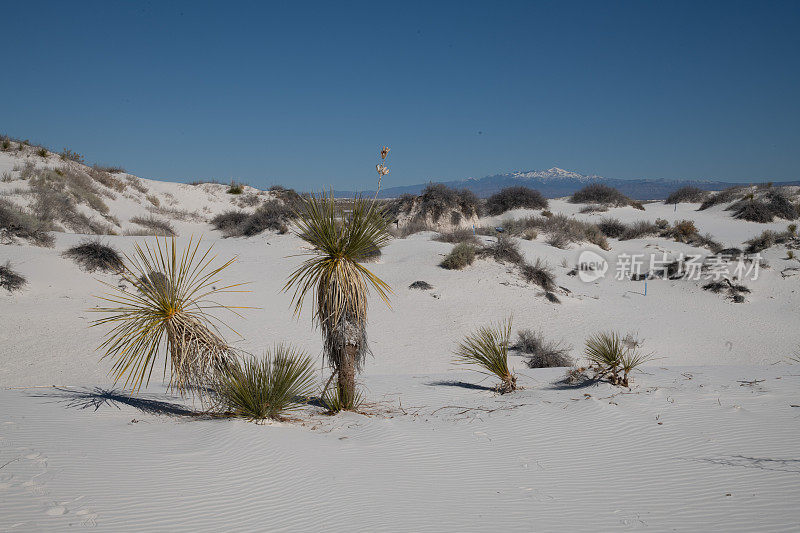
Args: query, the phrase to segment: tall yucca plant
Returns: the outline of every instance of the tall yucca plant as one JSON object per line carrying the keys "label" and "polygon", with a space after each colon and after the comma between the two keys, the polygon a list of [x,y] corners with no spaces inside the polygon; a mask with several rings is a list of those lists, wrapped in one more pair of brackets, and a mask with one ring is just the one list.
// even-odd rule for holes
{"label": "tall yucca plant", "polygon": [[[356,398],[355,374],[361,370],[365,356],[369,351],[366,332],[368,293],[371,286],[389,306],[390,287],[358,261],[365,255],[383,247],[391,240],[388,231],[389,224],[375,198],[369,199],[356,196],[349,211],[336,203],[333,193],[323,193],[319,196],[311,195],[304,199],[297,213],[298,236],[310,245],[309,257],[289,277],[284,290],[294,289],[293,301],[296,316],[300,313],[305,297],[312,293],[314,304],[312,319],[322,330],[325,355],[337,378],[338,405],[346,409],[354,409]],[[381,162],[377,167],[379,179],[389,171],[384,164],[389,148],[381,149]]]}
{"label": "tall yucca plant", "polygon": [[174,239],[157,240],[153,246],[136,244],[134,254],[126,256],[121,276],[134,290],[128,290],[106,283],[114,292],[100,297],[108,306],[91,309],[109,315],[92,322],[92,326],[113,325],[99,349],[106,351],[104,356],[116,359],[112,372],[116,381],[125,378],[125,386],[138,391],[143,384],[148,384],[157,359],[162,349],[166,352],[164,374],[169,366],[169,388],[183,394],[188,390],[198,391],[202,399],[204,389],[229,363],[234,352],[222,338],[216,325],[220,320],[207,312],[212,309],[236,309],[211,300],[218,294],[229,292],[242,292],[233,289],[243,284],[220,286],[219,274],[233,263],[235,258],[214,267],[215,256],[211,255],[211,247],[201,251],[199,242],[191,239],[184,251],[180,252]]}
{"label": "tall yucca plant", "polygon": [[476,371],[487,374],[494,375],[501,379],[501,383],[498,389],[502,394],[516,390],[516,377],[511,370],[508,363],[508,352],[512,326],[512,322],[510,318],[496,325],[480,327],[477,331],[469,335],[460,344],[455,353],[457,357],[456,363],[477,365],[483,369]]}

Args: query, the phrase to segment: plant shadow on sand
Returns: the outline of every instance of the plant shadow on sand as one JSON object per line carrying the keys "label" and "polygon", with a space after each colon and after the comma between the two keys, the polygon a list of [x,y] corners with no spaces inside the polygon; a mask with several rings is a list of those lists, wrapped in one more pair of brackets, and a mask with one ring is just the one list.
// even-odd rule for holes
{"label": "plant shadow on sand", "polygon": [[59,403],[63,403],[68,408],[85,409],[92,408],[95,412],[101,407],[106,405],[121,409],[120,404],[129,406],[148,414],[208,419],[216,418],[207,412],[194,410],[184,405],[167,401],[132,395],[122,391],[97,387],[91,389],[87,388],[77,389],[54,387],[54,391],[30,394],[30,396],[38,398],[50,398]]}
{"label": "plant shadow on sand", "polygon": [[496,388],[481,385],[477,384],[460,381],[452,380],[441,380],[437,381],[425,383],[425,385],[430,386],[439,386],[456,387],[474,390],[492,391],[496,391]]}

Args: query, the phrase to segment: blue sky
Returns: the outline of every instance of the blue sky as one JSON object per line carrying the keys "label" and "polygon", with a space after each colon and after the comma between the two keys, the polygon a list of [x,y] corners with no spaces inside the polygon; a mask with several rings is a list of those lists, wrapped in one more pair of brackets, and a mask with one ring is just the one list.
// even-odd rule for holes
{"label": "blue sky", "polygon": [[39,2],[4,3],[0,131],[59,149],[69,147],[96,162],[120,165],[143,177],[176,180],[241,178],[258,187],[278,183],[306,190],[331,185],[341,189],[374,187],[374,167],[378,145],[392,146],[390,186],[553,167],[620,178],[700,178],[739,181],[800,179],[800,2],[345,2],[186,2]]}

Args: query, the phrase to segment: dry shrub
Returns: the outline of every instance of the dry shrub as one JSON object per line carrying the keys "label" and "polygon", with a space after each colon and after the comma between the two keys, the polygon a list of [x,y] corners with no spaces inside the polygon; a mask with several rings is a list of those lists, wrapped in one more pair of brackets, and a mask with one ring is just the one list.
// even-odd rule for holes
{"label": "dry shrub", "polygon": [[28,213],[13,203],[5,199],[0,199],[0,236],[4,240],[13,242],[16,239],[24,239],[38,246],[52,247],[54,243],[54,238],[47,232],[52,229],[52,225],[46,220],[41,219]]}
{"label": "dry shrub", "polygon": [[26,278],[12,268],[10,261],[0,266],[0,288],[6,289],[10,293],[16,291],[21,290],[27,282]]}
{"label": "dry shrub", "polygon": [[548,201],[539,191],[523,186],[508,187],[489,197],[486,202],[486,210],[489,215],[498,215],[510,210],[519,208],[538,209],[543,209],[548,207]]}
{"label": "dry shrub", "polygon": [[520,352],[527,358],[526,364],[531,368],[568,367],[572,365],[574,361],[569,355],[571,347],[566,345],[562,342],[547,341],[541,331],[535,332],[529,329],[518,331],[518,340],[510,349]]}
{"label": "dry shrub", "polygon": [[288,232],[288,225],[294,215],[292,209],[282,202],[277,200],[269,200],[264,203],[251,214],[239,211],[228,211],[212,219],[211,223],[227,237],[237,237],[241,236],[248,237],[256,235],[268,230],[276,231],[282,234]]}
{"label": "dry shrub", "polygon": [[686,186],[681,188],[680,188],[669,195],[665,201],[665,204],[690,203],[701,203],[708,197],[709,193],[706,191],[694,186]]}
{"label": "dry shrub", "polygon": [[443,268],[451,270],[455,269],[458,270],[465,268],[473,263],[476,255],[475,247],[468,243],[458,243],[443,260],[439,265]]}
{"label": "dry shrub", "polygon": [[517,243],[512,240],[508,235],[500,234],[497,238],[496,242],[488,244],[481,249],[481,255],[490,257],[499,262],[506,262],[514,264],[520,264],[524,262],[524,258]]}
{"label": "dry shrub", "polygon": [[619,207],[626,206],[632,206],[638,209],[645,209],[640,202],[633,200],[614,188],[603,184],[590,184],[579,190],[571,197],[570,202],[574,203],[597,204]]}
{"label": "dry shrub", "polygon": [[477,245],[480,242],[471,229],[464,228],[462,229],[456,229],[450,232],[440,233],[434,236],[433,240],[441,242],[453,243],[453,244],[465,242]]}
{"label": "dry shrub", "polygon": [[169,221],[157,218],[151,215],[147,216],[148,217],[137,216],[130,219],[130,222],[146,228],[151,231],[150,235],[174,237],[178,234],[175,229]]}
{"label": "dry shrub", "polygon": [[744,188],[740,186],[735,186],[723,190],[713,194],[704,200],[700,205],[699,210],[704,210],[716,205],[724,203],[728,203],[741,198],[744,190]]}
{"label": "dry shrub", "polygon": [[526,263],[520,264],[520,271],[522,276],[527,282],[536,284],[546,291],[552,291],[555,287],[555,278],[552,271],[548,265],[539,258],[532,264]]}
{"label": "dry shrub", "polygon": [[89,272],[93,272],[98,270],[106,272],[119,272],[123,267],[122,256],[112,247],[104,244],[99,240],[88,240],[66,250],[62,255],[73,260],[83,269]]}
{"label": "dry shrub", "polygon": [[612,238],[619,238],[624,234],[627,229],[626,225],[616,218],[603,218],[596,224],[605,236]]}
{"label": "dry shrub", "polygon": [[638,221],[628,226],[619,238],[622,240],[629,240],[654,235],[658,235],[662,230],[657,225],[647,221]]}

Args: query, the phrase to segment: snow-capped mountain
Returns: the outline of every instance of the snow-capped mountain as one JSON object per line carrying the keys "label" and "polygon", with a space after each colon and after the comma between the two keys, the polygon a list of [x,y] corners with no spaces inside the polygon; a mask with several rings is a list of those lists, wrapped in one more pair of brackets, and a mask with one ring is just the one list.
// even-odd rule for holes
{"label": "snow-capped mountain", "polygon": [[[539,190],[545,197],[554,198],[568,196],[590,183],[601,183],[616,188],[632,198],[640,200],[653,200],[664,199],[672,192],[684,186],[694,186],[706,190],[719,190],[743,183],[697,180],[636,179],[625,179],[607,178],[596,175],[586,175],[554,167],[546,170],[518,171],[479,178],[440,182],[449,187],[460,189],[465,188],[471,190],[481,197],[487,197],[507,187],[521,185]],[[380,196],[384,198],[398,197],[404,194],[419,194],[431,182],[419,184],[386,188],[381,191]],[[780,183],[787,185],[800,185],[800,181]],[[341,191],[336,194],[348,195],[353,193]]]}

